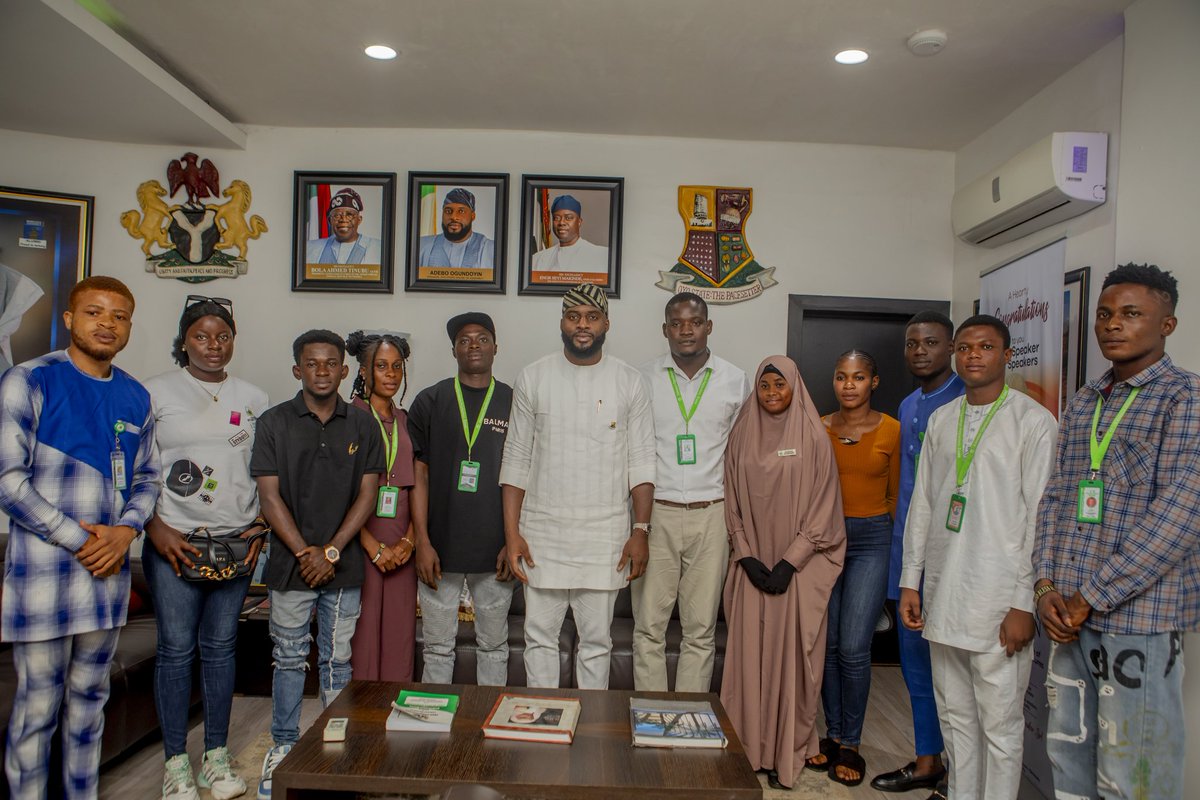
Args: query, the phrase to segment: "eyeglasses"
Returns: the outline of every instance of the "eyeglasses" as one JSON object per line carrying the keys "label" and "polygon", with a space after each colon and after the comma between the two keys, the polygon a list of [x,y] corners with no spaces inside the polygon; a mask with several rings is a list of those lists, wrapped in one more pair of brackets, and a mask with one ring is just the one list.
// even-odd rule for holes
{"label": "eyeglasses", "polygon": [[232,316],[233,304],[231,300],[226,298],[211,297],[199,295],[188,295],[185,304],[185,309],[199,303],[211,302],[226,308]]}

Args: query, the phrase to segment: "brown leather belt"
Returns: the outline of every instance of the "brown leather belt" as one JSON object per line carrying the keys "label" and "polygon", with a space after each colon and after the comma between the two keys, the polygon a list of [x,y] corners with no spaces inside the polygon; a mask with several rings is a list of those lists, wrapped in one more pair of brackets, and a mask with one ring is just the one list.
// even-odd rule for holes
{"label": "brown leather belt", "polygon": [[687,510],[697,510],[706,508],[716,504],[723,503],[725,499],[721,498],[716,500],[706,501],[699,501],[688,503],[682,503],[660,499],[655,499],[654,502],[671,508],[675,508]]}

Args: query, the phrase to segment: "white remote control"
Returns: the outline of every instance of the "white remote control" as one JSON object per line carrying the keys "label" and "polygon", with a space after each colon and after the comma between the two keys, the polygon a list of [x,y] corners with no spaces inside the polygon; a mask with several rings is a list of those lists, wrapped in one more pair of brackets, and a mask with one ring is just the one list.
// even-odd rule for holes
{"label": "white remote control", "polygon": [[341,742],[345,741],[348,722],[348,718],[330,718],[324,729],[323,736],[323,741],[328,742]]}

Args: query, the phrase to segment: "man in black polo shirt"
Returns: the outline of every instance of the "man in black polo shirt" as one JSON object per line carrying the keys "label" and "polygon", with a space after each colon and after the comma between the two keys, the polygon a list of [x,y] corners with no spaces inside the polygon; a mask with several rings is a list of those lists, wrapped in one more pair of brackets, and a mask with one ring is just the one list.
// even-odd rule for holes
{"label": "man in black polo shirt", "polygon": [[310,620],[314,605],[317,609],[320,692],[322,703],[327,706],[350,679],[350,643],[359,613],[363,566],[362,547],[352,546],[372,511],[380,473],[385,469],[379,432],[372,418],[339,398],[338,387],[347,374],[344,340],[329,330],[312,330],[295,339],[293,376],[300,380],[303,388],[293,399],[267,410],[258,421],[250,469],[257,482],[262,511],[274,532],[264,579],[270,591],[270,631],[274,646],[272,746],[265,758],[257,797],[269,799],[272,772],[299,737],[299,717],[307,665]]}
{"label": "man in black polo shirt", "polygon": [[465,581],[470,590],[475,614],[477,682],[481,685],[507,685],[508,615],[513,589],[504,551],[504,534],[499,471],[512,401],[512,387],[493,379],[492,366],[497,351],[494,322],[487,314],[470,311],[448,320],[447,330],[458,367],[458,373],[419,393],[408,416],[408,428],[417,460],[411,502],[419,596],[423,622],[423,683],[452,683],[460,594]]}

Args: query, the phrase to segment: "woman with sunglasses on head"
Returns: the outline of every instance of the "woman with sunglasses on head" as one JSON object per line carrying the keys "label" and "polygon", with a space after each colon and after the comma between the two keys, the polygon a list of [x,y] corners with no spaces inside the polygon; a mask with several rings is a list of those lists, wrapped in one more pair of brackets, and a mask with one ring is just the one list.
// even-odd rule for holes
{"label": "woman with sunglasses on head", "polygon": [[821,699],[827,727],[826,737],[820,741],[820,753],[806,762],[807,768],[827,772],[831,780],[852,787],[863,781],[866,766],[859,750],[871,679],[871,643],[886,596],[893,516],[896,508],[900,472],[899,421],[871,408],[871,396],[880,383],[874,358],[863,351],[851,350],[841,355],[835,365],[833,387],[840,409],[822,418],[831,442],[838,467],[847,540],[844,568],[831,594]]}
{"label": "woman with sunglasses on head", "polygon": [[360,369],[352,390],[352,404],[372,415],[378,425],[384,445],[387,472],[381,478],[375,511],[360,533],[360,543],[370,564],[365,567],[360,616],[351,643],[352,676],[355,680],[412,681],[414,669],[417,570],[411,559],[415,545],[409,511],[409,493],[415,481],[412,444],[407,431],[407,415],[401,406],[407,387],[406,362],[411,352],[407,340],[395,334],[354,332],[347,338],[347,352],[358,359]]}
{"label": "woman with sunglasses on head", "polygon": [[[248,472],[257,418],[269,405],[265,391],[226,372],[233,355],[236,330],[230,300],[192,295],[187,298],[171,353],[179,367],[144,382],[152,397],[156,426],[156,440],[164,483],[155,514],[145,527],[151,546],[143,548],[143,564],[155,611],[158,636],[155,672],[155,696],[166,758],[162,797],[166,800],[198,799],[197,783],[219,800],[241,796],[247,785],[234,771],[226,745],[234,685],[237,624],[263,538],[250,545],[244,576],[225,579],[189,580],[183,576],[203,553],[186,538],[193,529],[204,528],[214,537],[250,537],[263,530],[255,481]],[[186,747],[193,661],[198,647],[201,661],[205,741],[200,773],[194,778]]]}

